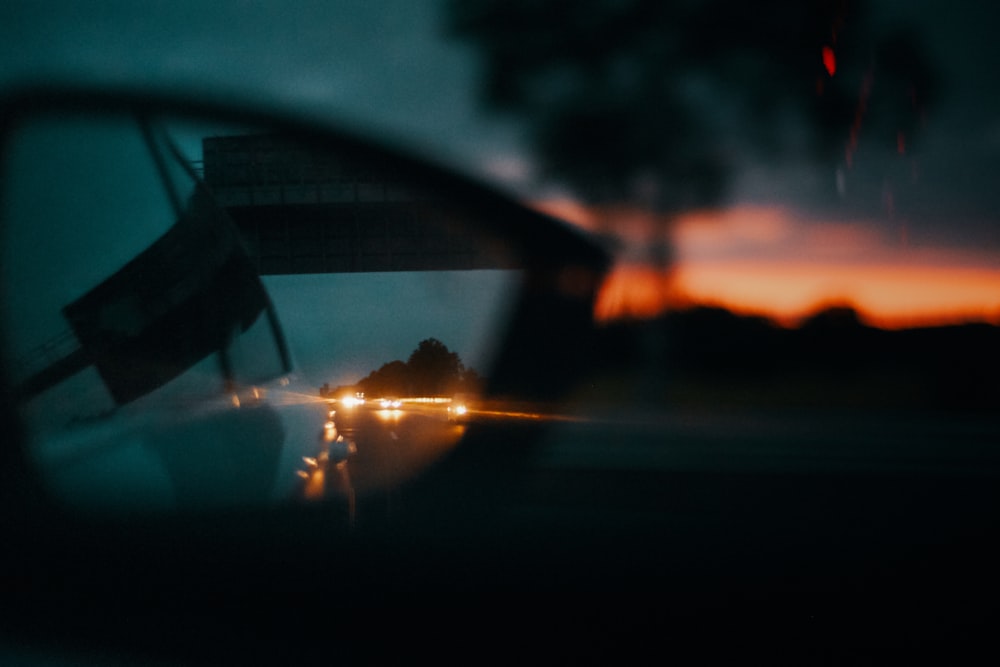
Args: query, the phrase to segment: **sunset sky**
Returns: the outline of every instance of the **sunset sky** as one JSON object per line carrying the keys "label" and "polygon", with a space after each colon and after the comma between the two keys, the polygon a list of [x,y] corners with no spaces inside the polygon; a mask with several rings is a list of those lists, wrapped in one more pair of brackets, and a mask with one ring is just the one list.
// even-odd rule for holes
{"label": "sunset sky", "polygon": [[[880,1],[866,3],[873,22],[886,30],[914,35],[934,70],[938,82],[932,105],[913,105],[910,132],[892,129],[900,118],[887,112],[889,88],[877,63],[838,62],[836,48],[817,49],[816,60],[828,80],[844,81],[858,90],[853,124],[842,131],[842,158],[826,163],[732,153],[728,189],[715,205],[659,217],[624,206],[600,211],[564,193],[536,196],[536,206],[612,239],[620,261],[601,292],[597,308],[598,319],[652,316],[669,307],[706,303],[771,317],[789,326],[830,304],[852,304],[869,324],[890,328],[984,320],[1000,324],[1000,76],[994,42],[995,10],[972,2],[956,1],[945,11],[933,3]],[[726,118],[727,128],[737,137],[756,128],[743,119]],[[518,174],[514,161],[496,165],[498,173]],[[710,98],[705,112],[723,115]],[[784,131],[786,138],[796,136],[794,121]],[[526,162],[520,172],[531,174]]]}
{"label": "sunset sky", "polygon": [[[739,206],[730,209],[689,213],[672,222],[658,224],[640,215],[618,214],[618,228],[627,228],[639,247],[654,233],[663,233],[671,240],[673,259],[666,267],[626,255],[617,265],[601,290],[596,315],[601,321],[624,317],[652,317],[667,310],[696,303],[722,306],[740,313],[765,315],[789,327],[818,310],[831,305],[852,305],[869,325],[891,328],[983,321],[1000,324],[1000,253],[992,249],[914,243],[876,222],[846,222],[800,219],[793,212],[779,207]],[[571,202],[539,204],[540,208],[573,220],[585,229],[599,229],[598,216]]]}

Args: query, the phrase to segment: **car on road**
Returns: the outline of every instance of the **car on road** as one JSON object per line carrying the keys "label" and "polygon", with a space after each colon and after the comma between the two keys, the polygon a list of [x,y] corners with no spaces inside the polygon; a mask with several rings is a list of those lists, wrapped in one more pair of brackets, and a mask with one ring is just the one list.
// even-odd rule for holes
{"label": "car on road", "polygon": [[450,400],[447,407],[448,419],[452,422],[464,422],[470,418],[471,402],[470,398],[465,394],[460,393],[454,395]]}
{"label": "car on road", "polygon": [[390,397],[379,399],[379,404],[380,408],[385,409],[398,409],[402,408],[403,404],[401,399]]}

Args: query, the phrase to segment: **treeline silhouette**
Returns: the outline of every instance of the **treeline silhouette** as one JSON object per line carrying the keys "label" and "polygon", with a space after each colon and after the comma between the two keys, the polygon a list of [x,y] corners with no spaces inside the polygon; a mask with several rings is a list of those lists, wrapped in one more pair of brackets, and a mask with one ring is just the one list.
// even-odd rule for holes
{"label": "treeline silhouette", "polygon": [[[890,330],[867,325],[851,306],[832,306],[806,319],[796,328],[784,327],[765,317],[739,315],[720,307],[700,306],[670,312],[655,320],[609,322],[597,331],[591,356],[584,361],[590,366],[593,398],[602,403],[623,401],[683,407],[868,408],[988,413],[1000,415],[1000,327],[984,322]],[[481,395],[486,380],[437,339],[423,339],[406,361],[388,361],[353,385],[320,387],[320,395],[328,398],[361,391],[368,397]],[[660,379],[651,392],[643,379],[652,376]],[[649,340],[663,347],[650,356]]]}
{"label": "treeline silhouette", "polygon": [[460,393],[476,394],[481,390],[483,380],[475,369],[465,366],[457,353],[450,350],[440,340],[429,338],[421,341],[405,362],[398,360],[387,362],[353,385],[341,386],[332,389],[327,383],[320,388],[320,396],[333,397],[348,393],[363,392],[366,396],[379,397],[431,397],[450,396]]}
{"label": "treeline silhouette", "polygon": [[764,317],[738,315],[719,307],[700,306],[668,313],[657,321],[612,323],[599,331],[596,357],[602,360],[604,376],[629,381],[621,371],[642,362],[649,327],[657,327],[664,345],[659,352],[662,396],[650,397],[654,401],[666,400],[675,404],[766,404],[797,407],[858,407],[909,408],[1000,412],[1000,327],[982,323],[889,330],[866,325],[851,306],[839,306],[820,311],[796,328],[785,328]]}

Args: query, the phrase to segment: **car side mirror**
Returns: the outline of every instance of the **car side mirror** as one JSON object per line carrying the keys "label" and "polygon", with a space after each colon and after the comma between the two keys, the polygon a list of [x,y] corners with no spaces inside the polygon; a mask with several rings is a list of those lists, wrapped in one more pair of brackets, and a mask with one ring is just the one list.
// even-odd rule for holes
{"label": "car side mirror", "polygon": [[[417,477],[465,438],[475,419],[450,420],[447,405],[452,395],[474,393],[479,401],[552,401],[574,382],[583,365],[596,288],[608,264],[604,251],[579,231],[457,174],[342,131],[244,107],[130,92],[34,90],[1,101],[0,273],[3,377],[21,433],[11,451],[38,472],[47,492],[68,505],[106,511],[245,505],[306,495],[322,470],[328,495],[348,456],[369,441],[372,452],[402,434],[420,453],[394,458],[395,474],[356,471],[349,494],[396,486]],[[387,427],[338,401],[344,392],[393,401]],[[433,428],[390,421],[394,409]]]}

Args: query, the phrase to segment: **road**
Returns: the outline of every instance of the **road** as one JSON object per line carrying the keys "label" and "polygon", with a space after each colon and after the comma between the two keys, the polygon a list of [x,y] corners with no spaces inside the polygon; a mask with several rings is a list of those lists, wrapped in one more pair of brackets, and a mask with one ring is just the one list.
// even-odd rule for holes
{"label": "road", "polygon": [[[334,577],[341,600],[377,591],[446,591],[503,596],[524,592],[577,593],[579,600],[627,591],[630,601],[685,611],[725,606],[736,600],[780,599],[784,616],[808,630],[819,626],[882,633],[888,621],[899,627],[917,618],[943,624],[975,602],[994,604],[1000,581],[996,573],[995,518],[1000,502],[1000,424],[994,415],[895,414],[771,411],[633,414],[614,413],[540,417],[521,407],[475,415],[471,425],[451,424],[442,407],[411,405],[394,412],[368,407],[337,411],[332,429],[324,428],[327,405],[311,395],[274,392],[271,407],[233,406],[206,431],[178,424],[154,438],[117,439],[115,449],[74,446],[66,455],[50,459],[52,475],[86,479],[91,486],[66,488],[76,502],[102,489],[118,489],[107,501],[136,503],[125,491],[160,492],[169,501],[184,479],[152,474],[164,466],[191,476],[186,488],[205,501],[232,500],[236,481],[261,480],[277,458],[266,437],[281,413],[280,468],[302,484],[297,490],[325,500],[311,511],[280,512],[269,533],[255,521],[233,554],[258,553],[257,559],[222,558],[211,562],[232,581],[284,581],[271,565],[309,553],[336,554],[348,577]],[[397,487],[464,439],[455,455],[473,454],[446,483],[443,495],[428,497]],[[356,523],[358,541],[342,540],[330,519],[337,519],[338,499]],[[547,426],[540,442],[527,444],[516,436],[533,423]],[[116,424],[108,420],[81,429],[95,438]],[[219,443],[222,432],[258,436]],[[333,458],[321,465],[316,452],[324,445]],[[487,438],[490,425],[501,426],[502,438]],[[404,514],[406,520],[381,523],[380,518]],[[182,540],[192,554],[200,545]]]}
{"label": "road", "polygon": [[380,511],[391,512],[396,490],[404,482],[415,477],[430,464],[458,443],[465,431],[465,425],[449,422],[446,408],[439,405],[410,404],[400,409],[384,409],[370,404],[347,407],[331,404],[332,413],[321,436],[323,442],[316,464],[307,456],[300,476],[303,480],[300,494],[305,500],[342,499],[347,501],[351,515],[355,518],[356,498],[364,497],[370,506],[385,505]]}

